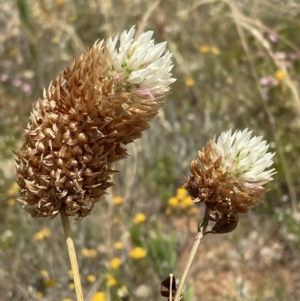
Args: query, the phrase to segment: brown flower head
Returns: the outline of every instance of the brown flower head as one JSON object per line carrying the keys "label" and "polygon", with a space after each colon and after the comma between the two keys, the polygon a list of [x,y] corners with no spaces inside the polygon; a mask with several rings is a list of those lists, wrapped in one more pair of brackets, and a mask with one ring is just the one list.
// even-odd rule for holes
{"label": "brown flower head", "polygon": [[[112,166],[114,162],[127,156],[124,145],[141,136],[141,132],[149,127],[148,123],[157,113],[164,103],[163,98],[169,90],[169,84],[175,80],[171,78],[172,61],[170,52],[161,56],[167,44],[163,43],[155,45],[151,39],[153,32],[144,32],[137,40],[133,39],[134,27],[128,32],[124,31],[121,37],[95,43],[93,47],[80,56],[56,78],[44,92],[42,97],[34,106],[24,136],[24,142],[17,151],[16,170],[21,196],[20,200],[33,217],[54,217],[63,209],[67,215],[76,215],[79,220],[89,214],[94,205],[111,185],[110,176],[114,171]],[[119,40],[119,49],[114,48]]]}
{"label": "brown flower head", "polygon": [[271,180],[274,173],[274,169],[264,170],[271,166],[273,162],[271,158],[275,155],[267,152],[269,147],[261,137],[251,137],[251,132],[247,130],[241,131],[237,131],[232,134],[231,130],[222,133],[216,143],[214,138],[208,141],[204,148],[198,152],[197,158],[191,162],[190,169],[192,174],[183,185],[189,192],[194,199],[195,204],[203,202],[206,204],[206,212],[211,220],[216,222],[212,230],[215,233],[224,233],[232,231],[238,223],[238,212],[248,212],[250,208],[258,204],[261,200],[266,190],[263,185]]}

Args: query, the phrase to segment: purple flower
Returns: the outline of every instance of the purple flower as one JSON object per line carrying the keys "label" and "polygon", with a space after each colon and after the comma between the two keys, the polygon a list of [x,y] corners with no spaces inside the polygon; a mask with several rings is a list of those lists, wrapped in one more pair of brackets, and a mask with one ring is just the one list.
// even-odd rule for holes
{"label": "purple flower", "polygon": [[1,74],[0,77],[0,81],[5,82],[8,80],[8,75],[6,74]]}
{"label": "purple flower", "polygon": [[269,33],[268,37],[271,42],[276,43],[277,41],[277,35],[274,33]]}

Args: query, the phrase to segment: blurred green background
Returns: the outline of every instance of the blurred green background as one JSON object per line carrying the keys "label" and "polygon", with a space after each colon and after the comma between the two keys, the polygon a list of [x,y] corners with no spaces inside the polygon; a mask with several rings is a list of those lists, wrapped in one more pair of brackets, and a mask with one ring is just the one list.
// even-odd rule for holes
{"label": "blurred green background", "polygon": [[160,283],[172,272],[179,278],[191,247],[202,211],[192,210],[188,201],[176,205],[168,200],[179,195],[183,175],[189,174],[189,164],[208,139],[228,129],[251,129],[254,135],[262,135],[270,144],[277,172],[262,205],[246,215],[242,215],[237,229],[233,233],[206,237],[191,271],[184,300],[248,300],[263,301],[300,300],[300,215],[299,211],[300,99],[299,93],[300,71],[300,3],[296,0],[213,0],[185,1],[165,0],[157,1],[135,0],[22,0],[8,1],[0,0],[0,185],[1,191],[0,230],[0,300],[76,300],[73,282],[60,219],[32,219],[17,201],[18,189],[15,183],[14,157],[12,151],[20,145],[22,140],[23,124],[27,124],[32,105],[42,94],[43,89],[78,55],[97,40],[116,35],[136,24],[137,33],[153,29],[155,42],[167,41],[174,60],[173,76],[178,79],[172,86],[172,93],[167,97],[166,106],[152,122],[151,127],[141,138],[128,147],[129,158],[117,164],[116,169],[120,171],[114,178],[115,185],[103,200],[97,204],[91,216],[72,226],[86,300],[164,300],[160,295]]}

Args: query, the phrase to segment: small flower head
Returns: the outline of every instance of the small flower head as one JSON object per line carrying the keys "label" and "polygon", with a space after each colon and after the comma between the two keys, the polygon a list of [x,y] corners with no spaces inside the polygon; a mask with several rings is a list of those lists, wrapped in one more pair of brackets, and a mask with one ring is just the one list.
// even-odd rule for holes
{"label": "small flower head", "polygon": [[100,291],[96,293],[92,296],[91,301],[106,301],[106,296],[105,292]]}
{"label": "small flower head", "polygon": [[123,203],[124,201],[122,197],[121,196],[117,196],[113,198],[113,201],[114,205],[119,205]]}
{"label": "small flower head", "polygon": [[145,257],[147,253],[146,252],[143,248],[139,247],[138,247],[134,248],[134,249],[130,251],[130,257],[134,259],[140,259]]}
{"label": "small flower head", "polygon": [[119,250],[123,249],[123,245],[122,242],[118,241],[114,243],[113,247],[115,250]]}
{"label": "small flower head", "polygon": [[116,257],[110,260],[110,268],[113,270],[115,270],[119,268],[122,262],[121,262],[120,258]]}
{"label": "small flower head", "polygon": [[117,281],[112,275],[108,274],[106,276],[106,284],[108,287],[112,287],[117,285]]}
{"label": "small flower head", "polygon": [[143,223],[146,219],[146,217],[143,213],[140,213],[136,214],[136,215],[134,219],[134,223],[136,224],[140,224]]}
{"label": "small flower head", "polygon": [[90,275],[87,276],[87,280],[89,283],[93,283],[97,280],[96,279],[95,275],[90,274]]}
{"label": "small flower head", "polygon": [[192,161],[190,168],[192,174],[183,185],[190,193],[193,198],[195,203],[205,202],[206,208],[209,213],[211,220],[219,221],[219,225],[224,221],[224,226],[235,227],[238,219],[237,212],[248,212],[250,208],[258,204],[261,200],[267,189],[262,186],[272,180],[272,176],[275,172],[270,168],[273,162],[274,153],[268,152],[269,145],[261,139],[264,137],[251,137],[252,132],[246,129],[243,131],[237,131],[233,133],[231,130],[222,133],[216,142],[215,138],[211,139],[198,154],[197,159]]}
{"label": "small flower head", "polygon": [[183,188],[178,188],[176,194],[176,198],[180,201],[181,201],[185,198],[187,194],[187,190]]}
{"label": "small flower head", "polygon": [[155,45],[152,38],[153,32],[142,33],[137,39],[132,38],[135,31],[133,26],[129,31],[125,31],[118,37],[97,43],[80,56],[75,58],[72,64],[64,70],[56,79],[51,82],[48,89],[44,91],[42,99],[38,100],[33,107],[29,122],[25,130],[23,143],[17,151],[16,170],[21,196],[20,201],[33,217],[54,217],[62,210],[69,216],[76,216],[79,220],[88,215],[109,186],[113,185],[110,181],[113,171],[113,163],[128,156],[124,146],[140,137],[149,126],[149,122],[164,104],[163,98],[170,90],[169,85],[174,81],[170,72],[173,66],[170,52],[163,53],[166,47],[166,42]]}
{"label": "small flower head", "polygon": [[74,291],[75,290],[75,286],[74,282],[70,282],[68,286],[69,290]]}
{"label": "small flower head", "polygon": [[51,230],[47,227],[45,227],[43,228],[39,231],[34,234],[33,238],[37,241],[41,241],[45,239],[50,237],[51,233]]}
{"label": "small flower head", "polygon": [[213,53],[215,55],[219,55],[220,53],[220,49],[217,47],[216,46],[212,46],[211,49],[211,53]]}
{"label": "small flower head", "polygon": [[9,188],[7,191],[7,196],[11,196],[9,197],[16,195],[18,192],[18,185],[15,181]]}
{"label": "small flower head", "polygon": [[193,78],[190,77],[186,78],[185,83],[185,84],[187,87],[191,87],[194,86],[195,82]]}
{"label": "small flower head", "polygon": [[97,255],[97,251],[95,249],[91,249],[83,248],[81,251],[81,255],[86,258],[95,258]]}
{"label": "small flower head", "polygon": [[171,197],[168,201],[168,205],[171,207],[177,207],[179,203],[179,202],[178,198],[174,197]]}
{"label": "small flower head", "polygon": [[275,77],[278,81],[282,81],[284,79],[285,75],[284,71],[280,69],[275,72]]}

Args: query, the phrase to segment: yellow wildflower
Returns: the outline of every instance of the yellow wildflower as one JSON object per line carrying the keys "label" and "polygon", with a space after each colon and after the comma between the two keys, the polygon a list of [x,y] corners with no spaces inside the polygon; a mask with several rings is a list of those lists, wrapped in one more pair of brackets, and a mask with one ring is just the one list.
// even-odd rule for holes
{"label": "yellow wildflower", "polygon": [[43,293],[39,291],[38,290],[35,294],[35,296],[38,300],[39,299],[43,298]]}
{"label": "yellow wildflower", "polygon": [[7,192],[7,196],[12,196],[17,194],[18,192],[18,185],[15,181],[9,188]]}
{"label": "yellow wildflower", "polygon": [[117,196],[113,198],[113,202],[115,205],[119,205],[123,203],[123,198],[121,196]]}
{"label": "yellow wildflower", "polygon": [[44,282],[44,284],[46,287],[50,287],[54,286],[55,282],[52,278],[48,278],[50,279],[45,279]]}
{"label": "yellow wildflower", "polygon": [[13,198],[9,198],[7,202],[8,203],[8,207],[9,205],[10,207],[14,205],[15,203],[15,199]]}
{"label": "yellow wildflower", "polygon": [[114,269],[118,269],[121,264],[121,262],[120,258],[114,257],[116,258],[111,259],[110,264],[111,269],[116,270]]}
{"label": "yellow wildflower", "polygon": [[185,84],[187,87],[191,87],[194,86],[195,82],[193,78],[190,77],[186,78],[185,83]]}
{"label": "yellow wildflower", "polygon": [[72,289],[72,292],[75,288],[75,284],[73,282],[69,283],[69,286],[68,286],[71,291]]}
{"label": "yellow wildflower", "polygon": [[193,206],[194,204],[194,203],[191,197],[189,196],[188,196],[184,198],[184,202],[189,206]]}
{"label": "yellow wildflower", "polygon": [[51,230],[47,227],[42,228],[41,230],[34,234],[34,240],[39,241],[44,240],[44,239],[49,237],[51,234]]}
{"label": "yellow wildflower", "polygon": [[178,205],[179,201],[177,198],[173,197],[171,197],[168,201],[168,205],[172,207],[176,207]]}
{"label": "yellow wildflower", "polygon": [[180,201],[184,199],[186,197],[187,191],[185,188],[178,188],[177,191],[176,198]]}
{"label": "yellow wildflower", "polygon": [[116,279],[111,275],[107,275],[107,279],[106,283],[108,287],[111,287],[116,285],[117,283]]}
{"label": "yellow wildflower", "polygon": [[91,299],[91,301],[106,301],[106,296],[105,292],[100,291],[98,292],[94,295],[93,296]]}
{"label": "yellow wildflower", "polygon": [[92,283],[96,281],[96,277],[93,275],[88,275],[87,277],[87,281],[91,283]]}
{"label": "yellow wildflower", "polygon": [[40,274],[44,277],[42,278],[49,278],[49,274],[47,270],[41,270]]}
{"label": "yellow wildflower", "polygon": [[73,300],[69,298],[66,298],[62,299],[62,301],[73,301]]}
{"label": "yellow wildflower", "polygon": [[282,81],[284,79],[285,75],[285,74],[283,70],[280,69],[275,72],[275,76],[278,81]]}
{"label": "yellow wildflower", "polygon": [[81,254],[83,257],[90,258],[95,258],[97,255],[97,251],[94,249],[90,249],[84,248],[81,250]]}
{"label": "yellow wildflower", "polygon": [[136,214],[136,215],[134,219],[134,223],[137,224],[143,223],[146,219],[146,217],[143,213],[140,213]]}
{"label": "yellow wildflower", "polygon": [[199,47],[200,52],[204,53],[208,53],[210,51],[210,47],[207,45],[203,45]]}
{"label": "yellow wildflower", "polygon": [[180,209],[184,210],[188,208],[188,205],[183,201],[179,203],[179,205]]}
{"label": "yellow wildflower", "polygon": [[218,47],[214,46],[212,46],[210,50],[211,50],[211,54],[212,53],[215,55],[219,55],[220,53],[220,49]]}
{"label": "yellow wildflower", "polygon": [[119,250],[123,248],[123,244],[119,241],[117,242],[115,242],[113,247],[115,248],[113,249]]}
{"label": "yellow wildflower", "polygon": [[69,278],[73,279],[74,278],[73,271],[71,270],[68,271]]}
{"label": "yellow wildflower", "polygon": [[145,257],[146,256],[146,252],[143,248],[139,247],[138,247],[134,248],[134,249],[130,251],[130,257],[132,257],[134,259],[140,259]]}

